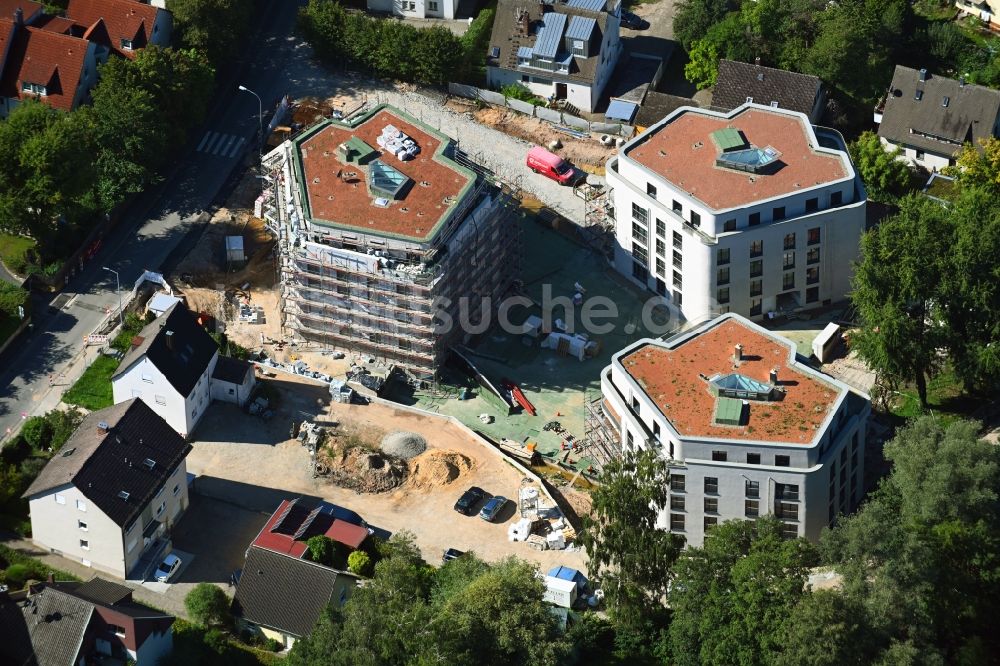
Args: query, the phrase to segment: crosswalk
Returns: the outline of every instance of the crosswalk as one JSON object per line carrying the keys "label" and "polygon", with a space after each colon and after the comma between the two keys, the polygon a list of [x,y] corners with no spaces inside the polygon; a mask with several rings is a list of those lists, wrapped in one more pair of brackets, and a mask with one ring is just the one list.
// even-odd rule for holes
{"label": "crosswalk", "polygon": [[239,152],[245,142],[245,138],[234,135],[208,131],[203,137],[196,149],[197,151],[222,157],[229,158],[235,157]]}

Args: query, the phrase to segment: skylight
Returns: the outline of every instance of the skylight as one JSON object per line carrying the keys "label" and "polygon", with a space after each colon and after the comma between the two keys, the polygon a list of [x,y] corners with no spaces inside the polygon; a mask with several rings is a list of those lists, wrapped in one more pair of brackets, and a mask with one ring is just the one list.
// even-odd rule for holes
{"label": "skylight", "polygon": [[767,172],[778,160],[781,153],[772,147],[763,148],[751,147],[747,149],[724,152],[716,156],[716,165],[722,167],[758,174]]}
{"label": "skylight", "polygon": [[770,385],[738,373],[733,373],[725,375],[716,375],[708,379],[714,393],[720,397],[740,399],[769,400],[774,387]]}
{"label": "skylight", "polygon": [[117,497],[123,500],[126,501],[130,498],[130,493],[126,491],[123,490],[118,493]]}
{"label": "skylight", "polygon": [[396,199],[409,182],[411,178],[376,158],[368,165],[369,173],[369,184],[374,193],[385,196],[390,199]]}

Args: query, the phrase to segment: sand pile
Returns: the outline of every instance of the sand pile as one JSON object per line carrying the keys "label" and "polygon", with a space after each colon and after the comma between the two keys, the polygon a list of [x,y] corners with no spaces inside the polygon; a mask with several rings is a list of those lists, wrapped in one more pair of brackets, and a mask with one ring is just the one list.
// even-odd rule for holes
{"label": "sand pile", "polygon": [[408,485],[421,489],[429,489],[449,484],[458,479],[473,468],[473,463],[470,458],[458,452],[446,450],[431,450],[416,457],[412,462],[412,469]]}
{"label": "sand pile", "polygon": [[384,437],[381,442],[381,450],[386,454],[390,456],[407,460],[415,457],[423,453],[427,448],[427,442],[421,435],[410,432],[404,432],[400,431],[389,434]]}

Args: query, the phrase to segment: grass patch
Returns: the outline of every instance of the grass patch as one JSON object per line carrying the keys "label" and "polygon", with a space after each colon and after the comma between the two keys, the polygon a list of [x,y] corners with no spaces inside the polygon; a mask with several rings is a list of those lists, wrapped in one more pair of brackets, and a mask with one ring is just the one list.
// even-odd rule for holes
{"label": "grass patch", "polygon": [[24,275],[29,267],[28,253],[36,249],[37,245],[34,239],[18,235],[0,233],[0,259],[9,270],[20,275]]}
{"label": "grass patch", "polygon": [[80,378],[63,396],[63,401],[69,404],[76,405],[92,411],[111,406],[113,402],[113,395],[111,377],[117,368],[120,361],[112,357],[100,355],[86,370]]}
{"label": "grass patch", "polygon": [[909,419],[929,413],[945,424],[969,417],[987,402],[982,398],[966,394],[962,383],[949,366],[928,381],[928,409],[926,413],[921,407],[915,386],[909,384],[902,388],[892,409],[892,414],[899,417]]}
{"label": "grass patch", "polygon": [[[20,589],[23,583],[22,578],[26,575],[35,580],[45,580],[51,572],[57,581],[82,581],[78,577],[69,573],[49,566],[41,561],[23,554],[0,543],[0,565],[3,565],[0,574],[12,589]],[[16,567],[18,571],[17,575],[7,575],[12,567]]]}

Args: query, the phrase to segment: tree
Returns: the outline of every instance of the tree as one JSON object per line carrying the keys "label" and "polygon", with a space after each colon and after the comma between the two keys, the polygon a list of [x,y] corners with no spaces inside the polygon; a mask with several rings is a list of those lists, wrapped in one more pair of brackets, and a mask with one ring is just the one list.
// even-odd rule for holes
{"label": "tree", "polygon": [[877,135],[870,131],[865,131],[853,142],[849,145],[849,152],[868,191],[869,199],[891,203],[913,188],[915,174],[906,162],[899,159],[902,151],[899,147],[890,152],[885,149]]}
{"label": "tree", "polygon": [[412,53],[414,64],[413,78],[416,82],[432,85],[442,85],[461,70],[464,51],[460,40],[450,29],[440,26],[436,26],[418,30]]}
{"label": "tree", "polygon": [[28,291],[16,285],[4,281],[0,281],[0,314],[13,318],[19,316],[19,307],[24,307],[28,301]]}
{"label": "tree", "polygon": [[207,55],[209,61],[217,66],[236,54],[237,50],[247,40],[254,3],[250,0],[168,0],[167,7],[173,14],[176,28],[179,34],[180,43],[187,48],[195,49]]}
{"label": "tree", "polygon": [[718,75],[718,69],[719,55],[715,45],[706,40],[699,40],[693,44],[689,53],[689,61],[684,68],[685,78],[700,90],[714,86]]}
{"label": "tree", "polygon": [[357,575],[366,576],[370,573],[371,565],[371,557],[364,551],[357,550],[350,553],[347,559],[348,570]]}
{"label": "tree", "polygon": [[17,466],[0,461],[0,506],[3,506],[12,500],[17,498],[22,493],[23,478],[19,472]]}
{"label": "tree", "polygon": [[956,165],[945,169],[946,173],[955,177],[963,188],[982,188],[995,194],[1000,193],[1000,139],[990,137],[980,142],[979,148],[969,144],[965,144],[956,158]]}
{"label": "tree", "polygon": [[186,596],[184,601],[185,607],[190,617],[199,624],[206,626],[227,624],[230,619],[230,599],[220,587],[211,583],[203,582],[196,585]]}
{"label": "tree", "polygon": [[770,661],[776,666],[841,666],[854,665],[861,666],[873,663],[876,651],[875,637],[867,623],[866,610],[856,600],[837,591],[819,590],[803,596],[785,619],[779,641],[783,648]]}
{"label": "tree", "polygon": [[937,203],[922,196],[912,195],[901,200],[899,213],[863,235],[861,243],[861,259],[856,267],[851,298],[861,318],[862,327],[852,338],[852,346],[872,369],[890,382],[912,380],[916,385],[921,405],[927,407],[927,378],[941,362],[937,353],[943,342],[942,326],[936,316],[935,298],[938,294],[938,282],[943,260],[946,256],[951,230],[946,210]]}
{"label": "tree", "polygon": [[306,542],[310,560],[327,566],[332,566],[334,557],[336,552],[336,546],[334,541],[325,535],[316,535],[309,538]]}
{"label": "tree", "polygon": [[634,641],[635,647],[650,649],[650,640],[666,625],[663,601],[670,586],[672,568],[683,545],[683,538],[662,529],[657,525],[660,509],[668,503],[669,471],[666,463],[655,451],[644,450],[637,453],[628,451],[605,467],[602,473],[600,486],[594,492],[592,517],[585,518],[580,540],[588,552],[590,576],[600,581],[607,596],[610,614],[623,641]]}
{"label": "tree", "polygon": [[51,425],[45,417],[41,416],[29,418],[24,423],[21,430],[21,435],[33,449],[38,450],[47,448],[52,438],[53,430]]}
{"label": "tree", "polygon": [[711,27],[721,21],[727,14],[736,9],[736,3],[731,0],[683,0],[677,5],[673,23],[673,31],[678,40],[686,50],[690,50],[695,42],[705,37]]}

